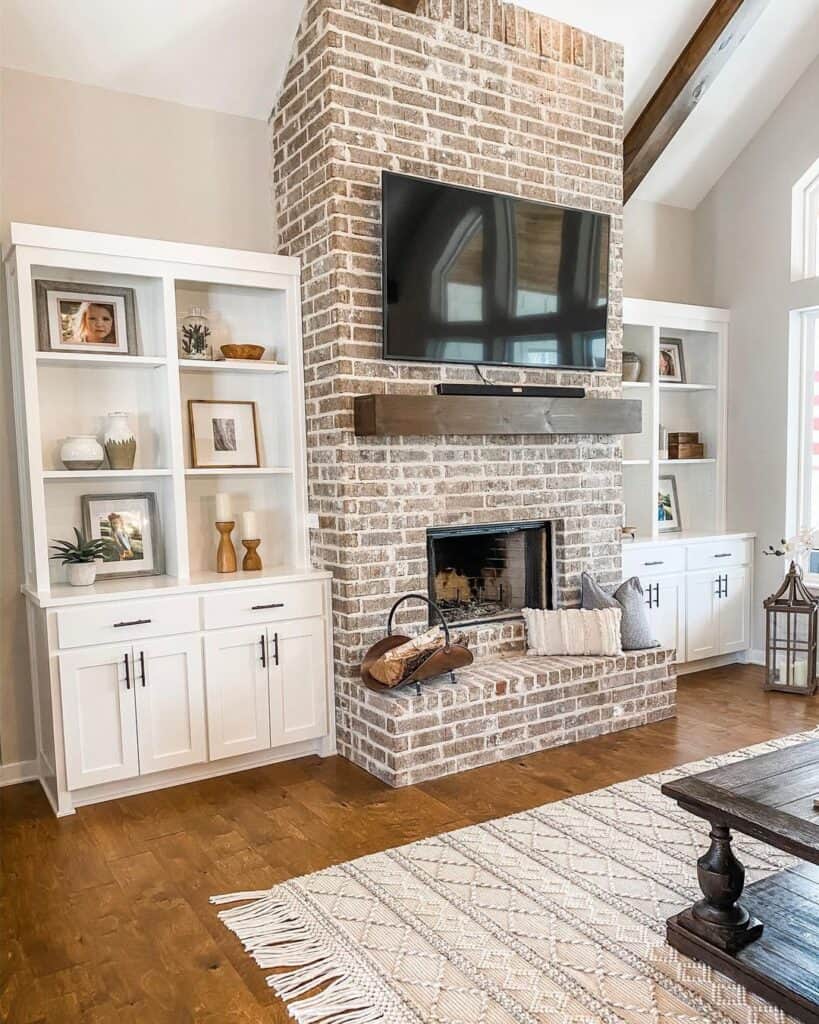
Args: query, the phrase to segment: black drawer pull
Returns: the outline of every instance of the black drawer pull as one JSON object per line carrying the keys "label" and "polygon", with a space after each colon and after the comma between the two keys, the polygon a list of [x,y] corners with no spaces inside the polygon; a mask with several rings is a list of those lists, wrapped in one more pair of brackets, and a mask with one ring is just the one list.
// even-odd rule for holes
{"label": "black drawer pull", "polygon": [[267,668],[266,647],[265,636],[263,632],[260,639],[261,657],[261,661],[262,667]]}
{"label": "black drawer pull", "polygon": [[113,624],[113,628],[120,628],[140,625],[149,624],[153,621],[150,619],[139,619],[137,620],[118,622]]}
{"label": "black drawer pull", "polygon": [[656,560],[652,561],[643,562],[645,566],[653,566],[665,564],[663,560]]}
{"label": "black drawer pull", "polygon": [[720,554],[716,554],[712,557],[719,559],[731,557],[731,553],[718,553]]}
{"label": "black drawer pull", "polygon": [[129,658],[127,652],[124,656],[125,673],[126,685],[126,689],[130,690],[131,686],[130,672],[129,663]]}
{"label": "black drawer pull", "polygon": [[282,608],[284,607],[284,603],[271,603],[269,604],[264,604],[252,606],[251,610],[265,610],[269,609]]}
{"label": "black drawer pull", "polygon": [[141,671],[141,681],[142,687],[146,687],[146,677],[145,664],[144,651],[140,651],[139,657],[140,661]]}

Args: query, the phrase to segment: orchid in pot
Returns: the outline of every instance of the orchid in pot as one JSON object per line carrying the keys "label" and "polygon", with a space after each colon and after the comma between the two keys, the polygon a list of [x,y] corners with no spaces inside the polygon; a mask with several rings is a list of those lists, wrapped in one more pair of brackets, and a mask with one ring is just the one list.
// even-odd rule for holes
{"label": "orchid in pot", "polygon": [[789,558],[801,571],[809,560],[811,552],[819,549],[819,529],[805,527],[789,539],[781,539],[778,545],[770,545],[762,551],[764,555]]}
{"label": "orchid in pot", "polygon": [[95,582],[97,569],[95,561],[104,559],[106,555],[116,551],[115,543],[108,538],[92,539],[86,538],[75,526],[74,530],[76,541],[58,540],[52,542],[51,547],[54,552],[50,557],[59,561],[67,567],[68,582],[73,586],[89,586]]}

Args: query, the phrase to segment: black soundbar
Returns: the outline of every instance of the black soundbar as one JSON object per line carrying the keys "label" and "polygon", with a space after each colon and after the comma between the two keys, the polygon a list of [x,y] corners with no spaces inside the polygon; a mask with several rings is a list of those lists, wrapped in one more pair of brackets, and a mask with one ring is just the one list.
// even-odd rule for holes
{"label": "black soundbar", "polygon": [[585,388],[579,387],[556,386],[520,385],[503,385],[499,384],[485,385],[463,383],[438,383],[435,390],[439,395],[460,396],[553,397],[578,398],[586,398]]}

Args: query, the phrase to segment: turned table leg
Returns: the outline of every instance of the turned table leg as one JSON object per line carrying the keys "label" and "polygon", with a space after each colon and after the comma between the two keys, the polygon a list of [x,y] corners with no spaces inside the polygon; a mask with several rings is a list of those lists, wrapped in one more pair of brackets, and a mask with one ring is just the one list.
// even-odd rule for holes
{"label": "turned table leg", "polygon": [[710,835],[711,843],[709,850],[698,859],[697,870],[698,879],[704,898],[679,917],[679,924],[719,949],[729,953],[735,953],[761,936],[763,924],[751,916],[738,902],[744,888],[745,870],[732,851],[730,828],[712,822]]}

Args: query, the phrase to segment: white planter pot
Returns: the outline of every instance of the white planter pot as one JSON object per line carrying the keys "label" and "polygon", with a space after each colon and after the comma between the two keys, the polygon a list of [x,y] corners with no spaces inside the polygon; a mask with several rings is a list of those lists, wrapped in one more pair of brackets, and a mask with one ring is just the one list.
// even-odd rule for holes
{"label": "white planter pot", "polygon": [[104,435],[105,452],[111,469],[133,469],[135,459],[136,445],[135,435],[129,424],[127,413],[119,412],[113,412],[108,414]]}
{"label": "white planter pot", "polygon": [[104,463],[105,453],[95,435],[74,435],[66,438],[60,450],[60,458],[66,468],[70,470],[96,470]]}
{"label": "white planter pot", "polygon": [[67,566],[67,575],[69,584],[73,586],[88,586],[94,584],[96,577],[97,567],[95,562],[88,563],[69,563]]}

